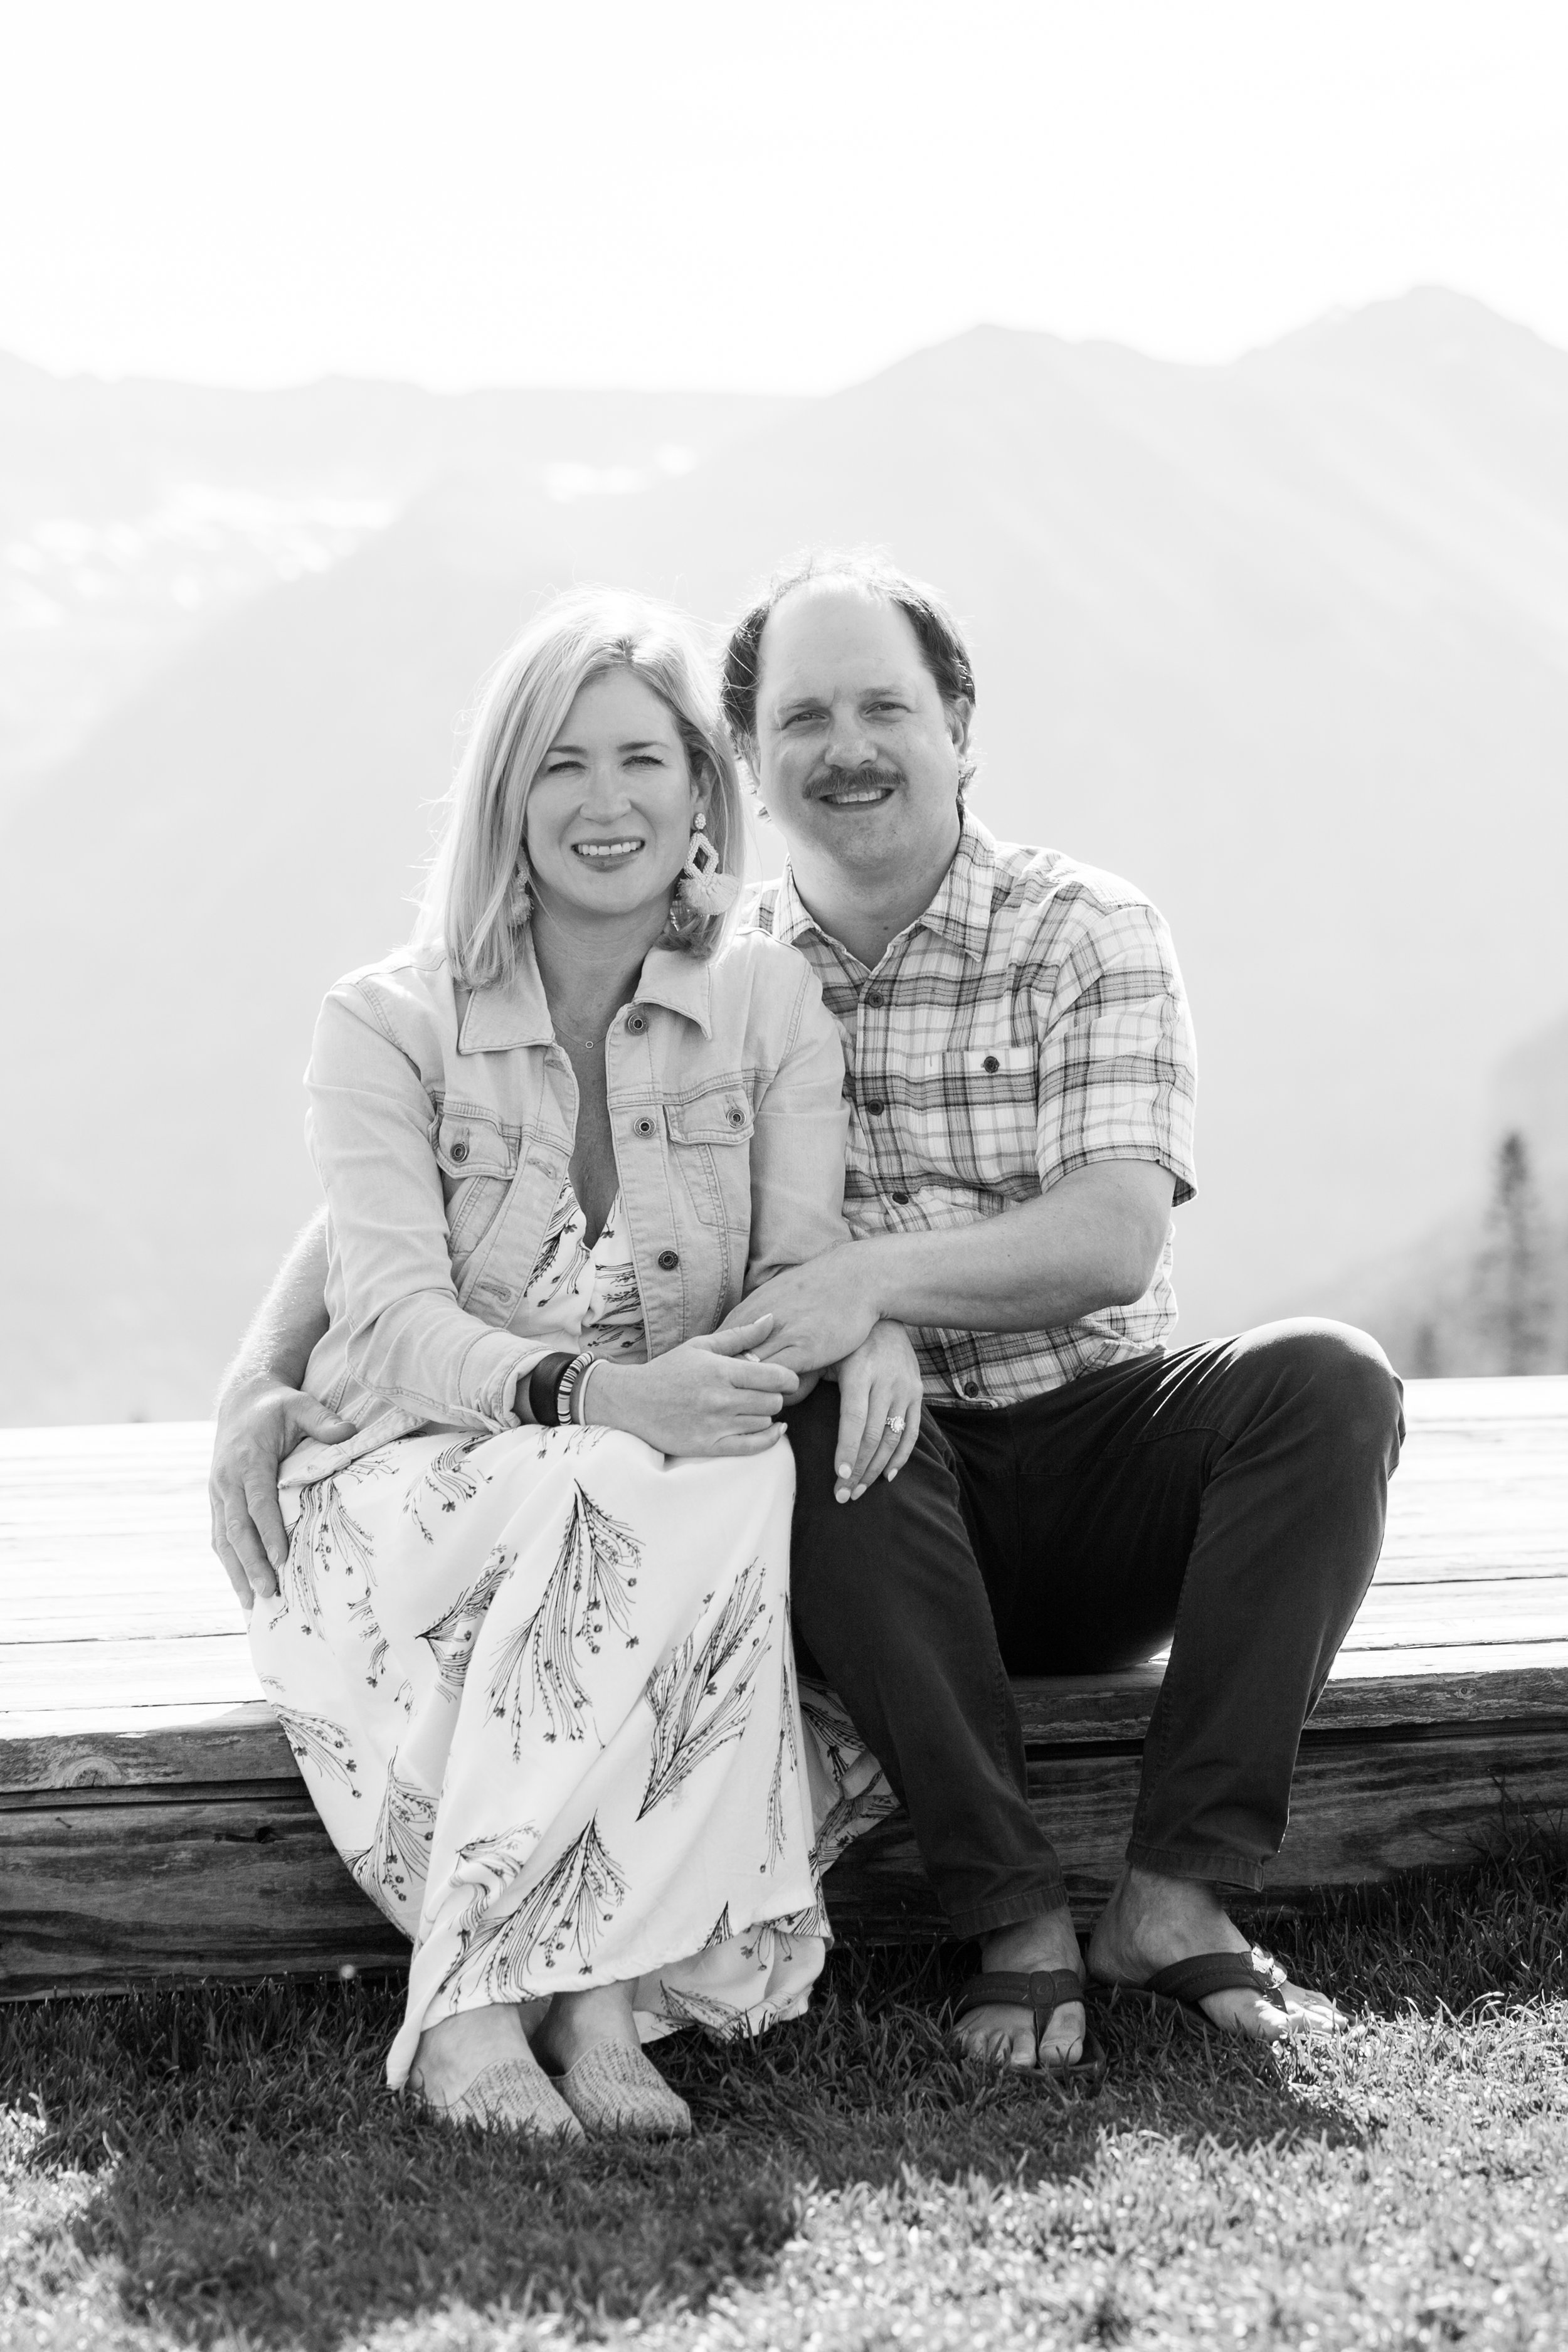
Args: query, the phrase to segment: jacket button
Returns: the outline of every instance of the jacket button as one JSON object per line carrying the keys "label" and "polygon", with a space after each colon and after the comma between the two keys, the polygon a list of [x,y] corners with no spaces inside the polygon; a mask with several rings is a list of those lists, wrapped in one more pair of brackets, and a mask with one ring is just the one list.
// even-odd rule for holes
{"label": "jacket button", "polygon": [[984,1056],[982,1066],[984,1071],[987,1074],[994,1074],[1000,1069],[1000,1064],[997,1056],[993,1054],[989,1054]]}
{"label": "jacket button", "polygon": [[731,1105],[727,1108],[726,1115],[728,1123],[733,1128],[741,1128],[744,1123],[744,1112],[737,1106]]}
{"label": "jacket button", "polygon": [[646,1016],[635,1011],[628,1014],[625,1025],[628,1033],[640,1034],[645,1031],[647,1025]]}
{"label": "jacket button", "polygon": [[868,1116],[879,1117],[884,1114],[886,1107],[884,1101],[879,1098],[869,1100],[865,1107]]}
{"label": "jacket button", "polygon": [[675,1270],[679,1265],[679,1254],[673,1250],[666,1249],[658,1254],[657,1264],[661,1270],[668,1272]]}
{"label": "jacket button", "polygon": [[469,1152],[469,1144],[465,1140],[458,1140],[451,1145],[449,1155],[454,1161],[459,1163],[466,1161]]}
{"label": "jacket button", "polygon": [[651,1118],[645,1116],[637,1118],[634,1123],[634,1131],[637,1136],[646,1138],[654,1132],[654,1124]]}

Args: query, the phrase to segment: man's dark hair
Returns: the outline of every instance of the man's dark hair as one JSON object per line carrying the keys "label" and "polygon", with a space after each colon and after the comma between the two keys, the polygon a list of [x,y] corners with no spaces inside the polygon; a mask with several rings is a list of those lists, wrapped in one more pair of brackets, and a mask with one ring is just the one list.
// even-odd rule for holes
{"label": "man's dark hair", "polygon": [[[842,579],[897,606],[910,622],[924,662],[945,705],[962,698],[973,705],[977,692],[971,658],[952,615],[931,587],[908,576],[878,550],[808,550],[787,562],[773,575],[765,591],[734,625],[723,657],[721,688],[721,711],[738,751],[746,755],[756,737],[756,708],[762,638],[768,619],[782,599],[810,581],[821,578]],[[973,773],[973,762],[963,763],[960,793]]]}

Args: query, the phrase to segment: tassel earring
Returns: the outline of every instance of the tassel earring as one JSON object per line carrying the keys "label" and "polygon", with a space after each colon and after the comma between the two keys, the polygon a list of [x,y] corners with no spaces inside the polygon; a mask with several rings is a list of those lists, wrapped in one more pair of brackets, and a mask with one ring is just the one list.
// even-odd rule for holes
{"label": "tassel earring", "polygon": [[676,895],[680,903],[709,916],[726,910],[734,901],[740,888],[737,877],[721,872],[718,851],[706,836],[706,816],[700,809],[694,814],[687,860],[681,870]]}

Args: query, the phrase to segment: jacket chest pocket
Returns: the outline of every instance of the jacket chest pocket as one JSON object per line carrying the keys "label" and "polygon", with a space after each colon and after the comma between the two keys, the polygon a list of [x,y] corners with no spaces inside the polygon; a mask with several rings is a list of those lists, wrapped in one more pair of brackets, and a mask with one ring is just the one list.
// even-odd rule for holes
{"label": "jacket chest pocket", "polygon": [[663,1108],[671,1166],[695,1214],[703,1224],[727,1227],[739,1237],[750,1230],[750,1148],[754,1130],[754,1117],[750,1100],[742,1089],[732,1086],[683,1103],[667,1103]]}
{"label": "jacket chest pocket", "polygon": [[1038,1057],[1034,1045],[966,1048],[924,1057],[919,1068],[911,1124],[916,1148],[932,1175],[985,1189],[1035,1178],[1037,1114]]}
{"label": "jacket chest pocket", "polygon": [[431,1139],[445,1196],[450,1256],[455,1266],[479,1244],[499,1213],[517,1172],[520,1143],[489,1113],[445,1107],[434,1125]]}

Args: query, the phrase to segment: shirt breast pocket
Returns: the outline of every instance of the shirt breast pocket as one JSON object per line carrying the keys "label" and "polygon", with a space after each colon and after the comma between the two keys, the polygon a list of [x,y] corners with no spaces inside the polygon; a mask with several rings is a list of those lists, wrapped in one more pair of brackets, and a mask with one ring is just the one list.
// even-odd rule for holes
{"label": "shirt breast pocket", "polygon": [[479,1244],[499,1213],[517,1172],[520,1142],[489,1113],[472,1108],[455,1108],[449,1104],[443,1108],[435,1124],[431,1138],[445,1197],[450,1256],[455,1269]]}
{"label": "shirt breast pocket", "polygon": [[921,1086],[923,1139],[933,1173],[985,1189],[1033,1185],[1036,1179],[1036,1139],[1037,1110],[1037,1054],[1035,1045],[999,1045],[962,1049],[927,1057]]}
{"label": "shirt breast pocket", "polygon": [[681,1103],[666,1103],[664,1112],[672,1167],[699,1221],[710,1226],[725,1226],[741,1237],[750,1230],[750,1148],[755,1127],[752,1107],[744,1090],[731,1086]]}

